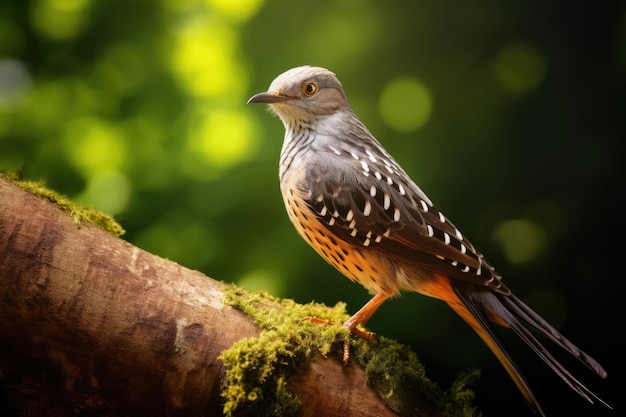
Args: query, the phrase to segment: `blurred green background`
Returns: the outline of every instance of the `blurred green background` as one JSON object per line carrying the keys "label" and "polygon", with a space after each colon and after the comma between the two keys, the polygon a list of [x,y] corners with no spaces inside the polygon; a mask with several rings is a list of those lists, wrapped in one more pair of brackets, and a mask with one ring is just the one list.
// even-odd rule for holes
{"label": "blurred green background", "polygon": [[[142,248],[218,279],[302,301],[346,302],[353,313],[369,298],[366,292],[324,263],[296,234],[286,216],[278,187],[277,168],[283,125],[261,107],[244,104],[250,95],[265,90],[275,76],[291,67],[308,64],[328,67],[340,77],[354,110],[429,196],[496,266],[516,293],[606,366],[610,380],[601,381],[579,366],[575,373],[618,407],[617,387],[624,364],[617,342],[624,315],[617,287],[623,288],[624,149],[626,110],[626,14],[622,2],[508,1],[419,1],[149,0],[109,1],[84,0],[3,0],[0,4],[0,170],[20,172],[26,179],[43,179],[52,189],[114,215],[127,231],[125,239]],[[496,360],[470,329],[443,304],[412,293],[385,304],[369,323],[374,331],[412,346],[425,363],[430,376],[446,387],[458,371],[473,367],[483,368],[478,404],[487,416],[526,416],[530,413]],[[608,415],[603,409],[587,407],[516,340],[504,335],[549,415]]]}

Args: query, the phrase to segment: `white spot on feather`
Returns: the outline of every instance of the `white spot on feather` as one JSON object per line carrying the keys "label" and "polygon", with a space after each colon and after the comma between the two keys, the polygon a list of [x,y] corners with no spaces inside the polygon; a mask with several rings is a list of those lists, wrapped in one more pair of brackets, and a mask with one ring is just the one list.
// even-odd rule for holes
{"label": "white spot on feather", "polygon": [[363,212],[364,217],[365,216],[369,216],[371,212],[371,204],[368,200],[367,202],[366,200]]}

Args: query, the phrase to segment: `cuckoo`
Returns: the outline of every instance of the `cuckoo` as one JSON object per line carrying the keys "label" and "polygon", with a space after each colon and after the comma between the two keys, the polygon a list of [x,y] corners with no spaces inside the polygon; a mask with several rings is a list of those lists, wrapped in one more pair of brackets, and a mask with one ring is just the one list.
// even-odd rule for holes
{"label": "cuckoo", "polygon": [[[330,71],[321,67],[301,66],[282,73],[271,84],[268,91],[254,95],[247,103],[266,103],[284,124],[285,132],[279,164],[280,187],[289,218],[301,236],[328,262],[348,278],[361,284],[375,295],[342,325],[353,333],[368,340],[374,340],[374,333],[359,329],[386,300],[402,291],[413,291],[444,301],[469,324],[494,353],[534,411],[545,415],[530,387],[491,323],[509,328],[573,390],[590,403],[598,402],[611,407],[575,377],[540,341],[530,329],[534,329],[578,359],[600,377],[605,378],[607,373],[598,362],[581,350],[511,292],[494,268],[466,237],[432,202],[356,116],[337,77]],[[349,360],[349,338],[344,345],[344,361]]]}

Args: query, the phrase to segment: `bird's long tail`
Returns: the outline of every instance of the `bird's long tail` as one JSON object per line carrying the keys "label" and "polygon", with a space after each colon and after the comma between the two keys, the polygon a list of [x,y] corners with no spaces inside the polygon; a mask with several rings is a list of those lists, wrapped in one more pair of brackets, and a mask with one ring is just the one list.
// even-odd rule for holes
{"label": "bird's long tail", "polygon": [[605,378],[607,374],[600,364],[591,357],[582,351],[519,299],[513,295],[505,295],[494,293],[488,290],[483,291],[467,290],[460,288],[454,288],[457,300],[445,300],[476,332],[489,347],[502,364],[521,392],[535,411],[545,416],[531,389],[494,329],[491,322],[510,328],[573,390],[590,403],[598,402],[610,409],[611,407],[570,373],[531,332],[523,323],[530,325],[581,361],[599,376]]}

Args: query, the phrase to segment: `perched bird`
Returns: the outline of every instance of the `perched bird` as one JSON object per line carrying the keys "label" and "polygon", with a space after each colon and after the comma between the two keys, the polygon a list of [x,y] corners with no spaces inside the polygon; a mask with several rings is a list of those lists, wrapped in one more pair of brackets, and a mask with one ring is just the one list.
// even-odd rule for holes
{"label": "perched bird", "polygon": [[[598,402],[611,407],[571,374],[544,346],[526,326],[533,327],[553,342],[569,352],[603,379],[607,374],[598,362],[582,351],[513,294],[489,262],[431,201],[381,145],[353,112],[338,78],[330,71],[321,67],[301,66],[286,71],[272,82],[268,91],[254,95],[247,103],[266,103],[284,124],[285,134],[279,164],[280,187],[289,218],[301,236],[328,262],[350,279],[361,284],[373,294],[373,298],[345,322],[344,326],[354,334],[373,341],[375,334],[357,329],[358,324],[364,325],[385,300],[405,289],[443,300],[471,326],[497,357],[534,411],[545,415],[531,389],[490,323],[510,328],[572,389],[590,403]],[[344,362],[349,359],[349,339],[344,346]]]}

